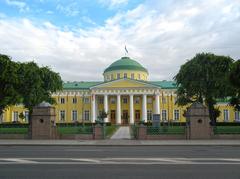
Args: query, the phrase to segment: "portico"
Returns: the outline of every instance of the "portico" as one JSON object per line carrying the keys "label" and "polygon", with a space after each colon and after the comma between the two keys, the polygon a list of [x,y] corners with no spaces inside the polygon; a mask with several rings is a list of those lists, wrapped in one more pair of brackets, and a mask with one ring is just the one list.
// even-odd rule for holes
{"label": "portico", "polygon": [[[92,113],[92,122],[95,122],[99,113],[99,111],[103,111],[107,113],[108,117],[104,119],[104,122],[111,122],[115,119],[115,123],[119,125],[123,124],[124,125],[133,124],[137,122],[142,121],[147,122],[147,111],[149,110],[155,114],[160,114],[160,102],[159,98],[161,89],[158,87],[152,85],[146,84],[142,82],[136,88],[136,83],[140,83],[129,79],[122,79],[110,84],[104,84],[96,86],[91,89],[92,101],[91,105]],[[129,87],[128,89],[120,88],[116,88],[116,84],[123,81],[131,81],[134,87]],[[138,119],[139,115],[135,114],[140,112],[140,119]],[[115,86],[113,88],[110,86]]]}

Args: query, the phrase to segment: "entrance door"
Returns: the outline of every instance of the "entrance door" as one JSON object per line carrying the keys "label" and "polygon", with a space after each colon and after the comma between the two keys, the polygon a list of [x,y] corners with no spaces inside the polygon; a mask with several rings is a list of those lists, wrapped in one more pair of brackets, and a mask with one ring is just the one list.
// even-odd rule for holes
{"label": "entrance door", "polygon": [[128,125],[129,121],[128,123],[128,117],[129,119],[128,114],[128,110],[123,110],[122,123],[124,125]]}
{"label": "entrance door", "polygon": [[137,123],[137,125],[140,121],[140,110],[135,110],[135,123]]}
{"label": "entrance door", "polygon": [[111,124],[116,124],[116,114],[115,110],[111,110],[111,114],[110,118],[111,120]]}

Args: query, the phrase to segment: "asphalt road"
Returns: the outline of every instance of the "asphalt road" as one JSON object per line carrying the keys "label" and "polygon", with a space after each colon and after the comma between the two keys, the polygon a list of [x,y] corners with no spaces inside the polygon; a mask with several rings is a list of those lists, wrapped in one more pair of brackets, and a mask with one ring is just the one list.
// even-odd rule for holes
{"label": "asphalt road", "polygon": [[240,146],[122,146],[106,147],[82,146],[0,146],[0,178],[48,178],[52,179],[57,178],[118,178],[179,178],[199,178],[203,179],[208,178],[236,178],[240,179]]}

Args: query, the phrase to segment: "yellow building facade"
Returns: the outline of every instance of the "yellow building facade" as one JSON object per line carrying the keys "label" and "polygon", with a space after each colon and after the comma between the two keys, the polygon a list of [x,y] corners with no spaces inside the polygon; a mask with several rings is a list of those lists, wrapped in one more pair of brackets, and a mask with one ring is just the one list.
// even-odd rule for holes
{"label": "yellow building facade", "polygon": [[[123,57],[116,61],[106,68],[103,73],[104,81],[88,82],[70,82],[64,83],[63,91],[56,92],[51,96],[56,99],[57,104],[55,104],[56,112],[56,123],[71,123],[77,121],[83,123],[93,123],[98,119],[100,114],[104,111],[108,114],[104,120],[113,124],[126,125],[137,123],[141,121],[151,121],[154,114],[160,114],[162,121],[171,122],[185,122],[186,120],[183,114],[186,109],[186,106],[179,106],[175,104],[177,97],[175,93],[177,89],[176,84],[172,81],[148,81],[149,71],[136,61],[127,57]],[[13,122],[18,121],[24,123],[28,122],[28,111],[21,105],[8,107],[0,118],[1,122]],[[217,120],[220,122],[240,122],[240,116],[239,111],[235,111],[227,102],[221,101],[216,105],[222,113]],[[25,118],[20,118],[19,116],[22,112]]]}

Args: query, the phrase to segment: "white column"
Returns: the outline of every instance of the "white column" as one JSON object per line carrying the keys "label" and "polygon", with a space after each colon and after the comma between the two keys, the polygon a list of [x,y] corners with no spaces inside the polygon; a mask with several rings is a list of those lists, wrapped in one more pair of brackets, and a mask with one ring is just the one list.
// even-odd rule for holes
{"label": "white column", "polygon": [[95,100],[96,102],[95,97],[95,93],[94,95],[93,93],[91,102],[92,116],[92,122],[95,123],[96,117],[96,106],[95,103],[96,105]]}
{"label": "white column", "polygon": [[[106,93],[104,96],[104,111],[108,114],[108,96]],[[104,119],[104,122],[109,122],[108,117],[108,116]]]}
{"label": "white column", "polygon": [[155,114],[160,114],[160,107],[159,94],[156,94],[155,97]]}
{"label": "white column", "polygon": [[142,103],[142,120],[145,122],[147,122],[147,95],[145,94],[143,94],[142,100],[143,98]]}
{"label": "white column", "polygon": [[120,94],[118,95],[117,96],[117,124],[121,124],[121,98]]}
{"label": "white column", "polygon": [[133,94],[131,94],[130,97],[130,124],[134,124],[134,112],[133,99]]}

